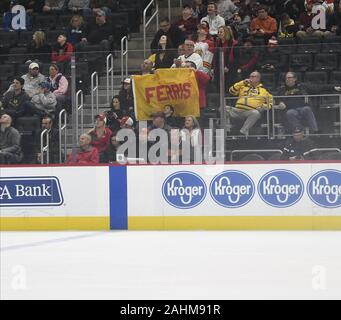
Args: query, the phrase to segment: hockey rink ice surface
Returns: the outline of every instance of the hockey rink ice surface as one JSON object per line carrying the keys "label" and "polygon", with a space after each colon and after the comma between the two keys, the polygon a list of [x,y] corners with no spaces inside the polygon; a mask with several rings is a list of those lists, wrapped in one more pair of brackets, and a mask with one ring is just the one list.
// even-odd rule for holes
{"label": "hockey rink ice surface", "polygon": [[341,232],[207,232],[203,231],[197,232],[143,232],[124,231],[120,232],[0,232],[1,262],[1,299],[163,299],[341,299]]}

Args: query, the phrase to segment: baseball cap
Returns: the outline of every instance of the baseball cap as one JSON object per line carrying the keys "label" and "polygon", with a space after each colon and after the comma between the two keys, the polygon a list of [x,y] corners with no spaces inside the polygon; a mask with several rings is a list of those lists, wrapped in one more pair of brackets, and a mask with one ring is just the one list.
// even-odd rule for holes
{"label": "baseball cap", "polygon": [[39,70],[39,66],[38,63],[34,62],[33,62],[29,65],[29,69],[31,69],[38,68]]}
{"label": "baseball cap", "polygon": [[96,13],[96,16],[106,16],[106,15],[105,11],[104,11],[100,9],[100,11],[99,9]]}
{"label": "baseball cap", "polygon": [[132,118],[127,116],[123,117],[120,121],[120,125],[121,127],[125,125],[129,126],[133,126],[134,122]]}
{"label": "baseball cap", "polygon": [[45,81],[43,82],[42,82],[38,85],[42,88],[45,88],[51,90],[51,84],[49,82]]}

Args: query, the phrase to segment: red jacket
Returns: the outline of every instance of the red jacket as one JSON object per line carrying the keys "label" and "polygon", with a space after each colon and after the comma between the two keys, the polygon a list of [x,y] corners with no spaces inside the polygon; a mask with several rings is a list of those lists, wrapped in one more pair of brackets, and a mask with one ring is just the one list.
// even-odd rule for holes
{"label": "red jacket", "polygon": [[105,128],[105,131],[103,136],[99,138],[97,136],[94,130],[90,133],[91,139],[92,137],[91,145],[97,149],[99,153],[101,153],[105,151],[108,147],[110,143],[110,139],[112,135],[112,131],[108,128]]}
{"label": "red jacket", "polygon": [[76,155],[70,154],[67,161],[67,164],[72,164],[91,165],[98,164],[99,162],[99,154],[96,148],[92,147],[87,151],[78,151]]}
{"label": "red jacket", "polygon": [[202,108],[206,107],[206,89],[207,85],[210,80],[210,76],[206,73],[201,71],[196,71],[195,74],[196,74],[196,78],[199,90],[199,98],[200,108]]}

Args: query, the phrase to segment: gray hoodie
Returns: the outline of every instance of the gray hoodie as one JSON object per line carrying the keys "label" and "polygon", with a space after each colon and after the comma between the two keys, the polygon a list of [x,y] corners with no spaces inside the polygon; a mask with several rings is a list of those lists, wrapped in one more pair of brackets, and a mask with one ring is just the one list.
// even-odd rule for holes
{"label": "gray hoodie", "polygon": [[55,109],[57,102],[56,97],[52,92],[48,92],[46,93],[39,93],[33,96],[31,101],[36,107],[49,113],[55,111]]}

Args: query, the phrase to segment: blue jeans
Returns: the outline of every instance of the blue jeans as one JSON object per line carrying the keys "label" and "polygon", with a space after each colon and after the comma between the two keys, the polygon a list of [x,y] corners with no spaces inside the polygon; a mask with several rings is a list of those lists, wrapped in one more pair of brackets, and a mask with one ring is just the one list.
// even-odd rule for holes
{"label": "blue jeans", "polygon": [[305,107],[300,107],[293,109],[291,109],[286,112],[286,116],[289,123],[290,127],[292,130],[298,127],[303,127],[302,122],[305,122],[308,126],[311,131],[314,132],[318,131],[318,127],[316,119],[314,114],[310,106],[303,106]]}

